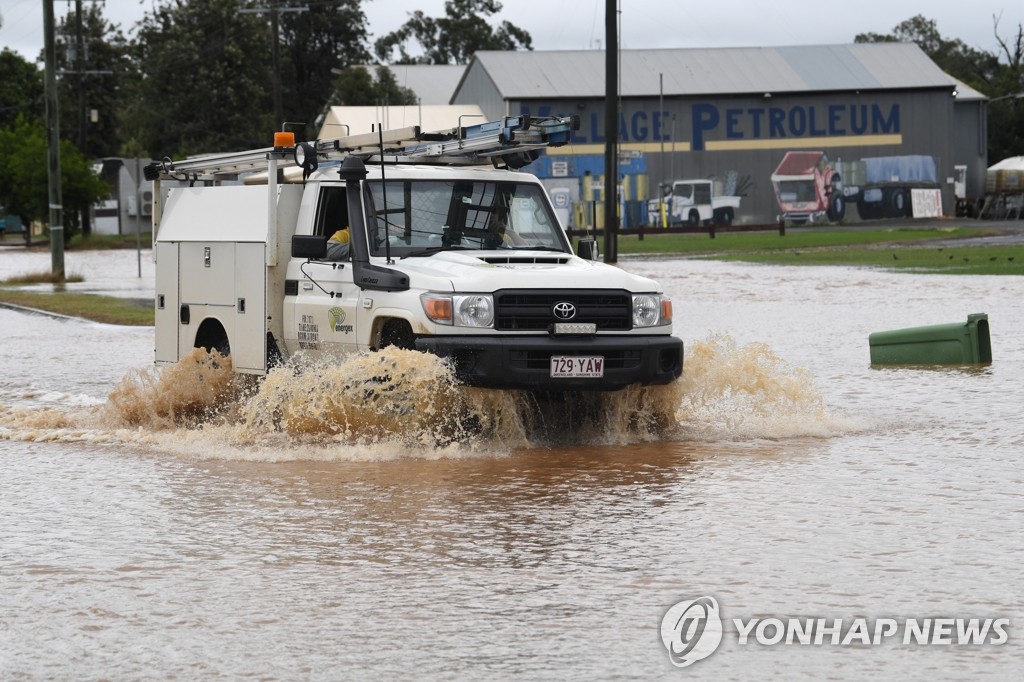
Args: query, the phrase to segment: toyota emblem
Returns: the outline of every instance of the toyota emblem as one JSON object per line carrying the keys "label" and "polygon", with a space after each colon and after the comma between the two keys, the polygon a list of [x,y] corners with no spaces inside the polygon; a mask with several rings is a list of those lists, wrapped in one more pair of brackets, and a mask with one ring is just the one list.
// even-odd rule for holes
{"label": "toyota emblem", "polygon": [[552,308],[553,315],[560,320],[569,320],[575,317],[577,311],[575,305],[569,302],[564,301],[555,303]]}

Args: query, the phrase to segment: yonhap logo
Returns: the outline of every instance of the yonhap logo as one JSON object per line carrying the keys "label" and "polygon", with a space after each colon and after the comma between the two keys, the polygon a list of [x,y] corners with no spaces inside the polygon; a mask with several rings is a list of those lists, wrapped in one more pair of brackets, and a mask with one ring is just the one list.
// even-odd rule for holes
{"label": "yonhap logo", "polygon": [[661,639],[668,652],[672,664],[678,667],[686,667],[711,655],[718,647],[722,639],[723,630],[717,601],[712,597],[705,596],[694,600],[679,602],[668,609],[661,622]]}
{"label": "yonhap logo", "polygon": [[818,617],[768,617],[734,618],[723,624],[718,603],[713,597],[704,596],[679,602],[668,608],[661,621],[660,634],[672,664],[678,667],[686,667],[711,655],[721,644],[725,628],[729,625],[729,638],[733,645],[745,646],[756,645],[765,647],[802,645],[810,646],[873,647],[896,641],[904,646],[915,645],[1002,646],[1010,640],[1010,619],[1006,617],[927,617],[923,618],[863,617],[830,618]]}

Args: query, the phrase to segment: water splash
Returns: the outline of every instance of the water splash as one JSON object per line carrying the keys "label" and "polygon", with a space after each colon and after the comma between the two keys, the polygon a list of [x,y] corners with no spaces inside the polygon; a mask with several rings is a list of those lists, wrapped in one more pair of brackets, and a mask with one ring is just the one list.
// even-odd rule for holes
{"label": "water splash", "polygon": [[118,426],[151,430],[178,429],[231,430],[228,439],[253,444],[283,435],[293,442],[319,445],[343,443],[366,445],[389,442],[411,448],[437,448],[457,444],[470,448],[483,443],[511,448],[566,442],[622,443],[641,438],[651,440],[674,423],[671,411],[661,407],[678,403],[677,387],[632,387],[622,392],[539,395],[529,392],[480,389],[459,385],[449,364],[430,354],[391,348],[374,353],[351,355],[339,362],[294,363],[273,369],[262,381],[231,373],[230,359],[198,350],[172,367],[130,373],[113,391],[106,406],[107,419]]}
{"label": "water splash", "polygon": [[678,424],[677,437],[683,440],[725,440],[776,439],[800,437],[830,437],[860,429],[856,422],[828,407],[808,371],[788,364],[762,342],[739,346],[728,335],[718,335],[689,346],[680,393],[682,397],[676,416]]}
{"label": "water splash", "polygon": [[244,391],[246,376],[233,374],[231,360],[216,351],[208,352],[200,347],[175,364],[162,369],[150,368],[130,372],[110,393],[105,409],[109,421],[123,426],[162,429],[180,427],[196,427],[229,412]]}
{"label": "water splash", "polygon": [[406,444],[431,447],[465,439],[477,431],[477,421],[468,409],[448,366],[432,355],[392,348],[376,353],[351,355],[339,364],[319,363],[308,366],[291,365],[274,369],[240,409],[240,420],[251,437],[270,431],[279,431],[308,440],[371,443],[387,440],[399,440]]}
{"label": "water splash", "polygon": [[32,410],[0,408],[0,438],[32,440],[72,440],[117,441],[166,450],[187,456],[269,460],[430,458],[495,455],[522,448],[591,445],[627,445],[635,442],[744,440],[837,435],[853,427],[827,407],[808,373],[785,363],[763,344],[737,345],[729,336],[719,336],[689,345],[682,379],[664,386],[630,387],[622,391],[545,394],[472,388],[459,385],[449,364],[433,355],[391,348],[330,362],[297,362],[276,368],[263,378],[232,373],[230,359],[199,349],[173,366],[129,372],[100,407]]}

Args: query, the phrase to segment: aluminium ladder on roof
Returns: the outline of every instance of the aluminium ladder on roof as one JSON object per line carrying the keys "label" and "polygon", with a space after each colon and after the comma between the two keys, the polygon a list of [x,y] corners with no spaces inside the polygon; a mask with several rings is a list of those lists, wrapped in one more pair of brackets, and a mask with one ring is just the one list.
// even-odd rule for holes
{"label": "aluminium ladder on roof", "polygon": [[338,152],[367,157],[386,157],[406,161],[419,160],[437,162],[477,161],[511,153],[562,145],[570,141],[572,131],[579,128],[579,117],[532,117],[523,115],[437,132],[422,132],[416,127],[351,136],[317,142],[316,151],[329,157]]}
{"label": "aluminium ladder on roof", "polygon": [[[499,158],[567,144],[573,131],[579,128],[579,116],[561,117],[535,117],[523,115],[437,132],[424,132],[417,126],[367,133],[316,141],[310,145],[319,160],[339,159],[348,156],[357,156],[370,161],[464,164],[492,163]],[[282,168],[298,165],[293,158],[291,147],[270,147],[236,153],[216,154],[178,161],[165,160],[147,167],[147,180],[176,178],[182,180],[211,179],[228,175],[268,170],[272,159]]]}

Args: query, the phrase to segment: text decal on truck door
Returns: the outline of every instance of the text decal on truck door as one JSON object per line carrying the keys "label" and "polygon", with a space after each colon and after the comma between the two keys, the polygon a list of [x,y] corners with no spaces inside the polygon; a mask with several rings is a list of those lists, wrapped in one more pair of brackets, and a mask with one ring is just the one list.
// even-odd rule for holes
{"label": "text decal on truck door", "polygon": [[550,377],[555,378],[603,378],[603,370],[604,358],[600,356],[552,356],[550,362]]}

